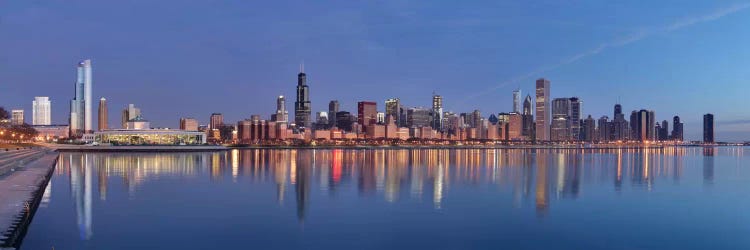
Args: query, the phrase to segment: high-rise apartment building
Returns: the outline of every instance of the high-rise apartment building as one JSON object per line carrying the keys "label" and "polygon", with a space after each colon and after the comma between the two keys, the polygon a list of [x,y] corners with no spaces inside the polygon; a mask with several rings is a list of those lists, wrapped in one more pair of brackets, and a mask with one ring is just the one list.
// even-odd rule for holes
{"label": "high-rise apartment building", "polygon": [[713,143],[715,142],[714,133],[714,115],[710,113],[708,113],[703,116],[703,142],[706,143]]}
{"label": "high-rise apartment building", "polygon": [[311,102],[309,96],[309,88],[306,82],[306,75],[302,66],[298,75],[298,79],[296,96],[295,109],[295,125],[298,127],[311,127]]}
{"label": "high-rise apartment building", "polygon": [[536,103],[535,112],[536,110],[535,124],[536,128],[535,132],[536,140],[539,141],[550,141],[550,133],[551,111],[549,106],[550,100],[550,81],[543,78],[539,78],[541,79],[536,80]]}
{"label": "high-rise apartment building", "polygon": [[77,79],[75,85],[75,95],[71,103],[69,120],[70,118],[70,135],[73,137],[79,137],[85,133],[89,133],[93,132],[92,123],[92,75],[92,68],[91,61],[87,59],[78,63],[77,68]]}
{"label": "high-rise apartment building", "polygon": [[20,109],[14,109],[12,110],[11,111],[11,124],[14,125],[23,125],[25,122],[24,114],[24,110]]}
{"label": "high-rise apartment building", "polygon": [[102,97],[99,102],[98,111],[98,130],[100,131],[107,130],[108,128],[108,110],[106,98]]}
{"label": "high-rise apartment building", "polygon": [[438,131],[443,131],[443,100],[442,96],[433,94],[432,103],[432,128]]}
{"label": "high-rise apartment building", "polygon": [[431,127],[431,117],[430,115],[431,111],[427,109],[419,107],[416,107],[407,109],[407,127]]}
{"label": "high-rise apartment building", "polygon": [[51,102],[49,101],[49,97],[35,97],[32,103],[32,125],[51,125]]}

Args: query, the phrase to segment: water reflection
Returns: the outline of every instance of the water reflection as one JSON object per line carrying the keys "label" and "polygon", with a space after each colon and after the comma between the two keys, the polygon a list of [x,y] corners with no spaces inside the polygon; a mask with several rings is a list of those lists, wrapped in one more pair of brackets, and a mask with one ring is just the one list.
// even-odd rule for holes
{"label": "water reflection", "polygon": [[[273,150],[269,149],[245,150],[211,153],[137,154],[94,154],[64,153],[55,174],[69,176],[71,193],[81,239],[92,238],[92,200],[96,191],[100,202],[108,199],[108,185],[121,185],[131,199],[137,199],[137,192],[144,183],[167,177],[207,178],[213,182],[231,181],[236,182],[268,183],[274,186],[276,200],[281,207],[287,202],[295,202],[297,219],[301,224],[305,221],[310,203],[319,196],[310,195],[316,190],[335,198],[342,192],[355,189],[358,196],[382,199],[387,202],[410,200],[429,202],[437,209],[443,208],[450,199],[451,187],[491,185],[500,190],[508,190],[514,207],[532,207],[539,216],[548,216],[555,200],[566,199],[579,199],[591,183],[603,183],[617,192],[624,192],[629,189],[653,190],[660,182],[680,183],[686,163],[685,157],[702,157],[702,175],[705,186],[714,183],[714,165],[717,154],[742,158],[744,148],[721,150],[711,148],[687,148],[677,147],[660,149],[568,150],[564,149],[465,149],[383,150],[379,149],[359,150]],[[52,195],[45,191],[46,200]],[[292,194],[295,199],[286,201]]]}

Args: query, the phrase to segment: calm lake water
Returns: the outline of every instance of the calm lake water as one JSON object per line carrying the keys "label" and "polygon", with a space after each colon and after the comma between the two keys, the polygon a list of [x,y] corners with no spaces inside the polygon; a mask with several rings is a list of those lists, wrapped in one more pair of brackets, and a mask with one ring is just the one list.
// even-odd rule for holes
{"label": "calm lake water", "polygon": [[361,150],[238,150],[216,153],[63,153],[22,245],[22,249],[318,249],[723,249],[750,249],[750,161],[744,157],[750,149],[741,147],[675,148],[640,150],[469,149]]}

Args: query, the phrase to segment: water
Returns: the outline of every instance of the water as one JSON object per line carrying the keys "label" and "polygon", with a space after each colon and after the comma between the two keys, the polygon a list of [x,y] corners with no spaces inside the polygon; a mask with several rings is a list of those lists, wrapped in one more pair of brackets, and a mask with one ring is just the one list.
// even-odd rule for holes
{"label": "water", "polygon": [[51,181],[22,245],[22,249],[291,249],[299,248],[332,249],[605,249],[750,249],[750,165],[744,156],[749,148],[725,147],[721,148],[676,148],[641,150],[512,150],[504,149],[424,150],[239,150],[217,153],[172,153],[168,154],[116,153],[62,153]]}

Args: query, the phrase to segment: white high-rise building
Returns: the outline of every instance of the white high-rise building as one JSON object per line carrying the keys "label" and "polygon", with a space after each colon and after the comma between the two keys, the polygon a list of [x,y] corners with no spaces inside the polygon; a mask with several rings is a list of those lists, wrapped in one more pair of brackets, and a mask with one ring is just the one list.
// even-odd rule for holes
{"label": "white high-rise building", "polygon": [[285,107],[285,99],[283,95],[282,95],[277,98],[277,103],[276,118],[275,122],[288,122],[288,112]]}
{"label": "white high-rise building", "polygon": [[74,137],[79,137],[85,133],[93,133],[92,122],[92,69],[91,60],[87,59],[78,63],[77,70],[77,80],[75,86],[75,94],[74,98],[71,102],[70,115],[70,134]]}
{"label": "white high-rise building", "polygon": [[49,97],[36,97],[32,103],[32,125],[51,125],[51,102],[49,101]]}

